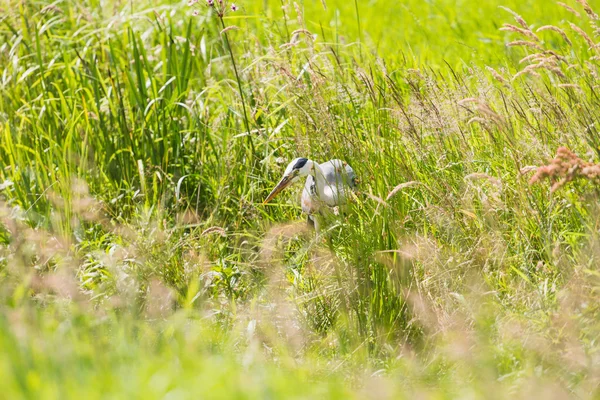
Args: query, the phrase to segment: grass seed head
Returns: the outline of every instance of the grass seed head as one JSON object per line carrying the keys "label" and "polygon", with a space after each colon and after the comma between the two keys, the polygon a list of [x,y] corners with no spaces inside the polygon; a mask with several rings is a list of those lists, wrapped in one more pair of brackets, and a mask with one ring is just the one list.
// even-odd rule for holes
{"label": "grass seed head", "polygon": [[551,25],[544,25],[537,29],[536,32],[551,31],[553,31],[559,33],[563,38],[567,44],[572,45],[572,43],[566,34],[563,30],[555,26]]}

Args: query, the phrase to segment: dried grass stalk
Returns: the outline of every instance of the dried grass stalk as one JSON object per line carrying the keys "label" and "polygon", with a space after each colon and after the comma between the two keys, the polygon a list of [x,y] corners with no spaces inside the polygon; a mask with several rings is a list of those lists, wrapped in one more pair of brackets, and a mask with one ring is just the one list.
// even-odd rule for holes
{"label": "dried grass stalk", "polygon": [[503,6],[500,6],[498,7],[510,13],[515,19],[524,29],[529,30],[530,30],[526,22],[520,15],[508,8]]}
{"label": "dried grass stalk", "polygon": [[519,28],[519,27],[509,24],[504,24],[502,28],[498,29],[501,31],[508,31],[518,33],[524,36],[528,37],[533,40],[539,42],[540,40],[538,36],[535,33],[528,29]]}
{"label": "dried grass stalk", "polygon": [[530,41],[518,40],[519,41],[514,41],[507,44],[508,47],[522,46],[527,47],[533,48],[537,50],[544,51],[544,48],[538,44]]}
{"label": "dried grass stalk", "polygon": [[577,11],[571,7],[566,4],[561,2],[557,2],[558,5],[564,8],[568,11],[575,15],[577,18],[581,18],[581,14]]}
{"label": "dried grass stalk", "polygon": [[572,45],[572,43],[566,34],[563,30],[555,26],[551,25],[544,25],[536,30],[536,32],[549,31],[553,31],[559,33],[563,38],[569,45]]}
{"label": "dried grass stalk", "polygon": [[386,198],[386,201],[390,200],[393,196],[394,196],[401,190],[405,188],[414,186],[420,184],[420,182],[416,181],[409,181],[396,186],[389,192]]}
{"label": "dried grass stalk", "polygon": [[587,42],[591,49],[592,48],[596,48],[596,44],[593,41],[587,34],[585,31],[584,31],[578,26],[572,23],[569,23],[571,28],[572,29],[576,32]]}
{"label": "dried grass stalk", "polygon": [[586,0],[575,0],[580,4],[581,4],[589,18],[593,20],[597,20],[599,19],[598,15],[594,12]]}
{"label": "dried grass stalk", "polygon": [[506,79],[498,72],[494,69],[492,67],[486,66],[486,69],[491,73],[494,78],[500,82],[505,84],[508,83]]}

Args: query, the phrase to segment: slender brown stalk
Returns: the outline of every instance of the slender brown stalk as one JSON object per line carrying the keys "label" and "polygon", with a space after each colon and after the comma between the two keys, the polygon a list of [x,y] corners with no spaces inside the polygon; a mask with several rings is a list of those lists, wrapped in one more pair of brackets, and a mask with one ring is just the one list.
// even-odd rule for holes
{"label": "slender brown stalk", "polygon": [[221,33],[224,38],[231,60],[234,71],[235,74],[239,92],[241,98],[245,127],[247,132],[247,136],[253,155],[255,150],[255,149],[251,134],[249,121],[246,108],[246,103],[241,81],[233,53],[233,52],[228,36],[224,20],[222,15],[218,15],[219,20],[223,29]]}

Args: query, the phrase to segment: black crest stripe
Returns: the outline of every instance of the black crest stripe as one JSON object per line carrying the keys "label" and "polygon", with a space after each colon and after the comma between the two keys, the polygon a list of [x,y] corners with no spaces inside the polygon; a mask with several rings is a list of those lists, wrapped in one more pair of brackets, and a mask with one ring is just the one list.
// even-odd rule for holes
{"label": "black crest stripe", "polygon": [[294,169],[299,169],[301,168],[307,163],[308,159],[306,158],[299,158],[294,166]]}

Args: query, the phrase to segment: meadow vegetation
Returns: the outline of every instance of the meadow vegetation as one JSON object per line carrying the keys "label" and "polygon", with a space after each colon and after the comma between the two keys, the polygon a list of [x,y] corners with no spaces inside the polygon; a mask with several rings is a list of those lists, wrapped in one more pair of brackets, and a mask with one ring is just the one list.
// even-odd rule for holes
{"label": "meadow vegetation", "polygon": [[[435,0],[426,1],[246,0],[239,3],[195,1],[56,0],[0,0],[0,393],[7,398],[501,398],[600,398],[600,192],[598,188],[600,149],[600,20],[595,2]],[[318,238],[307,226],[298,206],[299,186],[266,205],[261,203],[292,158],[343,159],[355,168],[360,183],[351,203]]]}

